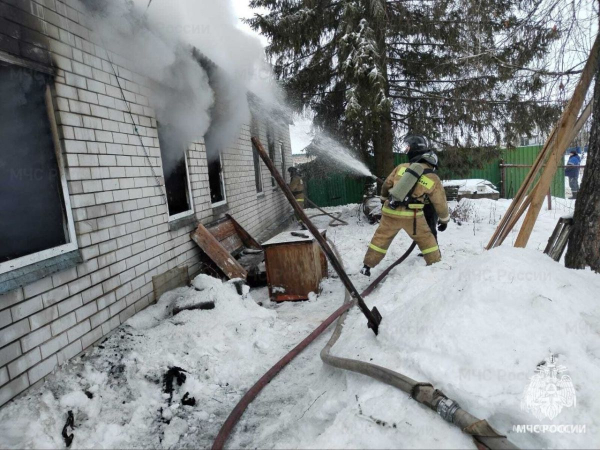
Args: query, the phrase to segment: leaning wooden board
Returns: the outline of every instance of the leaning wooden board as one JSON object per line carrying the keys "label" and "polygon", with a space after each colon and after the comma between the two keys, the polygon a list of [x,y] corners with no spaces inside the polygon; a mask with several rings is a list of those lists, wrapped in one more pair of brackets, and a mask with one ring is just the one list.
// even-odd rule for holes
{"label": "leaning wooden board", "polygon": [[239,278],[246,279],[247,277],[247,272],[203,225],[199,223],[198,227],[191,235],[192,240],[211,258],[229,279]]}

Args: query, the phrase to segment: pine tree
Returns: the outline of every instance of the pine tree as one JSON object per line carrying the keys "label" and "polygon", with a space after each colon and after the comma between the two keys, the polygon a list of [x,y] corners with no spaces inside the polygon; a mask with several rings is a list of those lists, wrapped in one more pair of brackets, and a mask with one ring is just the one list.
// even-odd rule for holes
{"label": "pine tree", "polygon": [[374,154],[377,174],[389,174],[393,165],[394,142],[399,142],[401,135],[409,131],[426,135],[446,149],[470,147],[489,148],[502,144],[515,144],[518,137],[548,128],[557,115],[560,105],[539,101],[548,74],[542,71],[529,71],[530,67],[540,62],[560,33],[544,16],[536,13],[540,0],[288,0],[251,0],[250,7],[267,8],[268,13],[255,16],[247,22],[271,40],[267,50],[279,79],[283,81],[295,106],[310,106],[315,112],[314,124],[365,153]]}

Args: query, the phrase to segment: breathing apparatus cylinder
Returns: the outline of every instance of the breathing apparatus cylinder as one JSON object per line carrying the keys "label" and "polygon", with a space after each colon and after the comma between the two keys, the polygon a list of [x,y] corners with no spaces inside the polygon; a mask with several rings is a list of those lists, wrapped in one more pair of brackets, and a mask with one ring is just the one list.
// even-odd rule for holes
{"label": "breathing apparatus cylinder", "polygon": [[414,163],[409,166],[396,184],[389,190],[390,197],[389,206],[392,210],[403,204],[407,204],[409,200],[409,197],[418,181],[423,174],[424,168],[420,163]]}

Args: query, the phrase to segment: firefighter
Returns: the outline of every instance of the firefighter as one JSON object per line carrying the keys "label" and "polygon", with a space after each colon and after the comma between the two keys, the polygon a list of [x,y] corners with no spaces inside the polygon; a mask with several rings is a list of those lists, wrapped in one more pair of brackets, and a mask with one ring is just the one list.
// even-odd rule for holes
{"label": "firefighter", "polygon": [[[409,154],[412,158],[409,163],[401,164],[395,168],[382,185],[381,198],[383,205],[381,222],[372,239],[364,259],[364,266],[361,270],[362,274],[369,276],[371,268],[375,267],[384,257],[394,238],[400,230],[404,230],[417,244],[428,266],[441,260],[441,255],[436,238],[432,232],[423,212],[426,204],[431,203],[438,216],[437,230],[441,232],[445,231],[450,218],[444,189],[438,176],[434,173],[438,165],[437,155],[429,147],[427,141],[423,136],[408,136],[405,140]],[[405,199],[398,199],[389,194],[404,176],[408,176],[402,184],[411,186]],[[419,164],[415,168],[421,169],[422,174],[416,173],[410,166],[415,163]]]}
{"label": "firefighter", "polygon": [[290,181],[289,185],[288,185],[296,200],[303,209],[304,207],[304,190],[303,181],[299,174],[298,168],[294,167],[289,167],[288,171],[290,175]]}

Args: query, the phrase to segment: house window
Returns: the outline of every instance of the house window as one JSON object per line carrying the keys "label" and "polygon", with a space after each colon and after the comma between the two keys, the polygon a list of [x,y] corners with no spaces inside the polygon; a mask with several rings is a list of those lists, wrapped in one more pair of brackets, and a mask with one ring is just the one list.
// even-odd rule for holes
{"label": "house window", "polygon": [[286,174],[286,170],[285,151],[283,143],[284,142],[280,142],[279,144],[280,148],[281,166],[281,174],[284,180],[285,180]]}
{"label": "house window", "polygon": [[[273,127],[273,125],[270,121],[267,126],[267,143],[268,147],[269,157],[275,165],[275,154],[276,150],[275,148],[276,144],[275,139],[275,133]],[[274,177],[271,177],[271,183],[274,188],[276,183]]]}
{"label": "house window", "polygon": [[[251,144],[252,148],[253,159],[255,180],[255,184],[257,193],[261,193],[263,191],[261,163],[259,155],[253,144]],[[251,123],[251,136],[259,136],[259,129],[258,122],[254,116],[252,116]]]}
{"label": "house window", "polygon": [[169,215],[170,221],[193,214],[192,200],[191,191],[186,154],[188,143],[181,139],[181,135],[174,127],[159,123],[158,126],[158,136],[164,176]]}
{"label": "house window", "polygon": [[0,156],[0,274],[69,252],[77,249],[66,179],[63,172],[58,136],[48,76],[25,68],[0,63]]}
{"label": "house window", "polygon": [[208,164],[209,186],[212,206],[219,206],[226,203],[226,197],[223,173],[222,155],[218,147],[207,143],[206,149]]}

